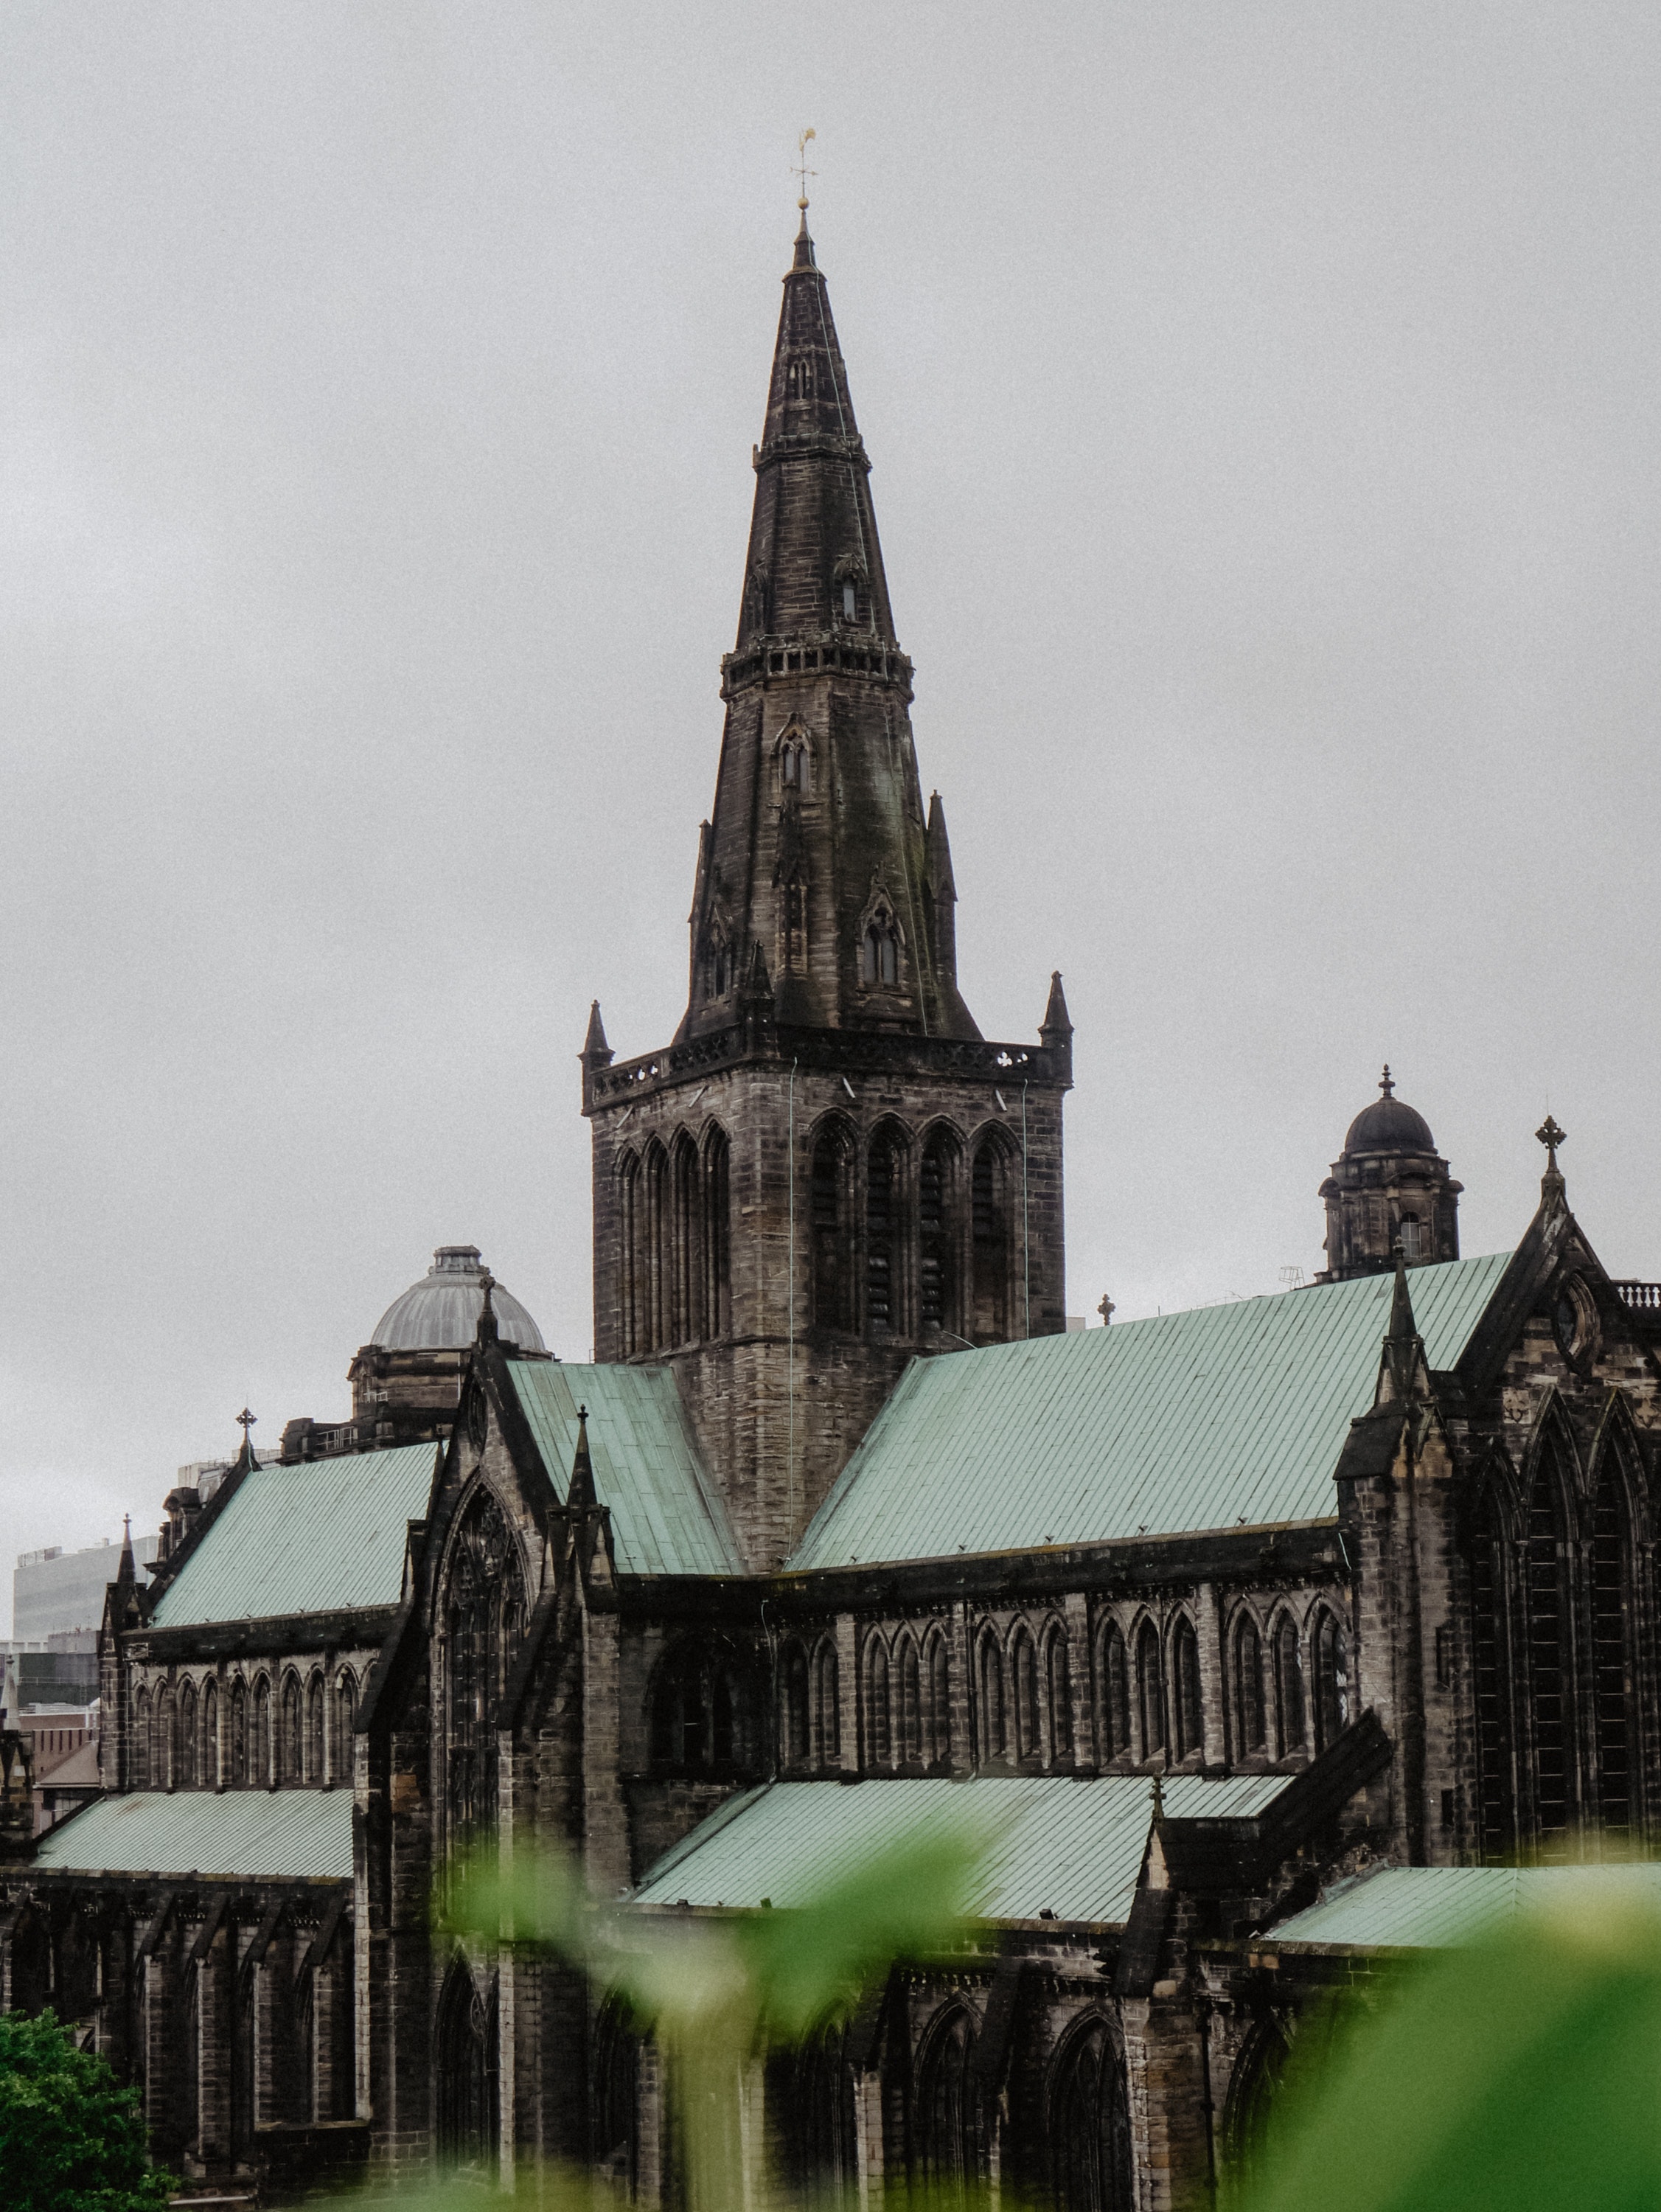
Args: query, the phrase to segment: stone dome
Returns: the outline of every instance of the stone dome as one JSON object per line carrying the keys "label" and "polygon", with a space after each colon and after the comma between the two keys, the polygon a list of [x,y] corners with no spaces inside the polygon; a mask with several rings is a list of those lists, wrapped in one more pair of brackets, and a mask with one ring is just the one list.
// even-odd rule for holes
{"label": "stone dome", "polygon": [[1346,1154],[1397,1152],[1435,1153],[1435,1143],[1428,1126],[1422,1115],[1393,1095],[1393,1083],[1387,1063],[1379,1085],[1383,1095],[1355,1117],[1347,1133],[1343,1150]]}
{"label": "stone dome", "polygon": [[[427,1274],[397,1297],[381,1317],[370,1341],[374,1347],[390,1351],[464,1349],[473,1342],[482,1307],[484,1270],[479,1249],[470,1245],[438,1247]],[[538,1328],[525,1309],[498,1283],[493,1285],[493,1306],[501,1340],[540,1354],[547,1349]]]}

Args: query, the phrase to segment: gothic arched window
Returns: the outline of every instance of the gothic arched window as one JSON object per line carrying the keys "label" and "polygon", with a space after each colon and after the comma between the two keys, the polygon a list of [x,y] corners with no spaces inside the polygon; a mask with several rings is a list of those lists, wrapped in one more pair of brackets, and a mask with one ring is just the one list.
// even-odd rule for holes
{"label": "gothic arched window", "polygon": [[1265,1713],[1261,1640],[1256,1623],[1249,1614],[1241,1617],[1234,1637],[1234,1712],[1236,1754],[1251,1755],[1266,1749]]}
{"label": "gothic arched window", "polygon": [[1057,2212],[1131,2212],[1134,2204],[1129,2100],[1124,2066],[1104,2021],[1094,2018],[1064,2046],[1056,2069],[1048,2133]]}
{"label": "gothic arched window", "polygon": [[898,924],[891,910],[885,905],[878,905],[867,921],[861,941],[861,981],[869,988],[894,988],[899,981],[900,941]]}
{"label": "gothic arched window", "polygon": [[1171,1638],[1172,1668],[1173,1688],[1173,1715],[1175,1735],[1174,1756],[1180,1760],[1203,1750],[1203,1704],[1199,1671],[1199,1654],[1197,1633],[1191,1620],[1185,1614],[1178,1618]]}
{"label": "gothic arched window", "polygon": [[494,1834],[498,1819],[497,1708],[524,1625],[526,1609],[524,1577],[518,1543],[495,1498],[481,1485],[463,1512],[446,1565],[441,1604],[446,1680],[444,1757],[449,1841],[458,1847]]}
{"label": "gothic arched window", "polygon": [[246,1786],[249,1781],[249,1756],[247,1692],[245,1680],[239,1675],[233,1685],[230,1703],[229,1780],[233,1786]]}
{"label": "gothic arched window", "polygon": [[132,1774],[132,1786],[139,1791],[151,1788],[151,1720],[150,1702],[148,1692],[142,1688],[134,1695],[131,1708],[130,1765]]}
{"label": "gothic arched window", "polygon": [[1562,1857],[1567,1848],[1571,1812],[1570,1661],[1568,1591],[1565,1565],[1566,1498],[1555,1453],[1549,1445],[1541,1450],[1529,1497],[1526,1566],[1529,1678],[1536,1826],[1546,1856]]}
{"label": "gothic arched window", "polygon": [[1288,1613],[1282,1613],[1276,1624],[1271,1642],[1276,1725],[1276,1749],[1281,1759],[1293,1755],[1305,1749],[1306,1740],[1301,1667],[1295,1625]]}
{"label": "gothic arched window", "polygon": [[194,1787],[197,1785],[199,1770],[198,1750],[198,1699],[194,1684],[187,1680],[183,1685],[179,1697],[178,1741],[179,1745],[178,1781],[182,1787]]}
{"label": "gothic arched window", "polygon": [[1621,1837],[1633,1826],[1634,1759],[1631,1720],[1633,1661],[1629,1626],[1633,1613],[1629,1506],[1616,1451],[1606,1449],[1595,1493],[1593,1514],[1591,1633],[1600,1818],[1603,1830]]}
{"label": "gothic arched window", "polygon": [[828,1765],[840,1757],[839,1668],[835,1647],[828,1640],[821,1644],[815,1664],[815,1756],[821,1764]]}
{"label": "gothic arched window", "polygon": [[811,787],[811,756],[806,741],[799,737],[788,737],[781,744],[779,755],[779,781],[784,792],[804,798],[809,795]]}
{"label": "gothic arched window", "polygon": [[843,580],[841,587],[841,603],[843,619],[852,623],[857,618],[858,608],[857,590],[853,579],[850,577]]}
{"label": "gothic arched window", "polygon": [[310,1679],[307,1692],[304,1780],[314,1786],[321,1786],[324,1779],[324,1728],[325,1698],[321,1673],[314,1671]]}
{"label": "gothic arched window", "polygon": [[716,1124],[707,1131],[703,1144],[702,1201],[703,1333],[707,1338],[718,1339],[727,1334],[730,1324],[730,1141],[724,1129]]}
{"label": "gothic arched window", "polygon": [[973,2026],[966,2011],[956,2006],[931,2033],[921,2069],[918,2110],[920,2159],[924,2183],[943,2203],[973,2202],[983,2176],[985,2164],[972,2063],[974,2039]]}
{"label": "gothic arched window", "polygon": [[645,1287],[647,1272],[644,1236],[644,1201],[639,1160],[633,1152],[626,1152],[618,1163],[616,1175],[619,1256],[619,1328],[624,1357],[632,1357],[644,1348]]}
{"label": "gothic arched window", "polygon": [[1164,1750],[1167,1742],[1162,1658],[1158,1629],[1151,1619],[1143,1620],[1137,1641],[1137,1694],[1140,1758],[1148,1761]]}
{"label": "gothic arched window", "polygon": [[1036,1656],[1031,1635],[1023,1626],[1018,1630],[1012,1647],[1011,1662],[1015,1727],[1015,1756],[1018,1760],[1031,1759],[1040,1753],[1039,1684]]}
{"label": "gothic arched window", "polygon": [[810,1741],[809,1688],[808,1662],[799,1644],[792,1642],[785,1648],[781,1669],[781,1705],[780,1725],[785,1762],[794,1765],[808,1760]]}
{"label": "gothic arched window", "polygon": [[918,1280],[919,1318],[924,1330],[957,1334],[955,1226],[953,1200],[958,1147],[950,1132],[938,1127],[931,1133],[922,1152],[918,1181]]}
{"label": "gothic arched window", "polygon": [[697,1342],[704,1334],[702,1310],[705,1274],[700,1248],[702,1226],[698,1153],[689,1136],[682,1130],[675,1139],[670,1168],[670,1276],[665,1303],[671,1344]]}
{"label": "gothic arched window", "polygon": [[1100,1756],[1104,1762],[1125,1754],[1131,1750],[1131,1733],[1129,1656],[1125,1636],[1117,1623],[1108,1622],[1100,1643],[1098,1681],[1100,1700],[1099,1725]]}
{"label": "gothic arched window", "polygon": [[1317,1752],[1327,1749],[1347,1723],[1349,1716],[1348,1646],[1342,1626],[1333,1613],[1323,1609],[1318,1618],[1312,1644],[1315,1685],[1314,1717]]}
{"label": "gothic arched window", "polygon": [[176,1708],[173,1688],[164,1686],[158,1692],[155,1709],[154,1746],[151,1768],[154,1787],[165,1790],[173,1787],[176,1756]]}
{"label": "gothic arched window", "polygon": [[255,1684],[252,1703],[252,1715],[249,1753],[249,1779],[253,1787],[269,1787],[272,1779],[272,1705],[270,1679],[262,1674]]}
{"label": "gothic arched window", "polygon": [[218,1789],[222,1780],[219,1729],[219,1697],[215,1681],[210,1677],[204,1684],[201,1701],[201,1751],[199,1771],[203,1785],[211,1789]]}
{"label": "gothic arched window", "polygon": [[755,1747],[751,1686],[734,1654],[724,1647],[695,1636],[685,1638],[665,1654],[658,1668],[650,1698],[652,1759],[660,1769],[691,1774],[747,1767],[753,1764]]}
{"label": "gothic arched window", "polygon": [[903,1326],[900,1307],[900,1205],[903,1157],[896,1132],[884,1126],[873,1134],[868,1155],[866,1216],[866,1328],[870,1334],[881,1336],[899,1331]]}
{"label": "gothic arched window", "polygon": [[1512,1850],[1515,1832],[1511,1693],[1511,1636],[1507,1598],[1509,1556],[1503,1509],[1493,1476],[1481,1486],[1473,1515],[1471,1550],[1472,1629],[1478,1823],[1482,1856],[1486,1863],[1500,1863]]}
{"label": "gothic arched window", "polygon": [[989,1133],[976,1147],[971,1170],[972,1314],[968,1335],[980,1344],[1004,1340],[1009,1334],[1011,1277],[1013,1256],[1013,1212],[1009,1203],[1010,1155],[1007,1139]]}
{"label": "gothic arched window", "polygon": [[497,2166],[500,2132],[496,2007],[479,1992],[464,1960],[458,1959],[451,1968],[439,2002],[436,2040],[437,2147],[441,2167],[468,2166],[494,2176]]}
{"label": "gothic arched window", "polygon": [[931,1764],[940,1765],[950,1759],[952,1742],[950,1650],[946,1637],[937,1632],[929,1643],[927,1661],[928,1712],[927,1757]]}
{"label": "gothic arched window", "polygon": [[924,1757],[921,1672],[916,1644],[909,1634],[902,1636],[896,1650],[894,1671],[896,1754],[900,1764],[918,1764]]}
{"label": "gothic arched window", "polygon": [[336,1748],[335,1773],[349,1787],[353,1784],[355,1771],[355,1736],[357,1694],[355,1678],[349,1669],[342,1668],[336,1686]]}
{"label": "gothic arched window", "polygon": [[294,1785],[304,1780],[301,1691],[297,1678],[291,1673],[283,1682],[281,1706],[281,1755],[277,1778],[285,1784]]}
{"label": "gothic arched window", "polygon": [[871,1764],[884,1767],[891,1764],[892,1755],[889,1669],[888,1653],[879,1637],[870,1640],[867,1655],[869,1748]]}
{"label": "gothic arched window", "polygon": [[981,1638],[979,1676],[980,1758],[984,1763],[1002,1760],[1006,1754],[1004,1657],[995,1634],[989,1630]]}
{"label": "gothic arched window", "polygon": [[837,1121],[821,1130],[815,1140],[810,1164],[809,1203],[810,1250],[811,1323],[814,1327],[846,1331],[852,1327],[853,1273],[851,1266],[853,1147],[846,1126]]}
{"label": "gothic arched window", "polygon": [[645,1333],[643,1348],[649,1351],[665,1347],[670,1343],[672,1323],[673,1219],[670,1158],[662,1144],[654,1138],[646,1146],[642,1166],[646,1206]]}
{"label": "gothic arched window", "polygon": [[1066,1636],[1058,1627],[1052,1630],[1046,1646],[1046,1681],[1047,1698],[1051,1759],[1053,1764],[1061,1764],[1071,1759],[1074,1747],[1070,1672]]}

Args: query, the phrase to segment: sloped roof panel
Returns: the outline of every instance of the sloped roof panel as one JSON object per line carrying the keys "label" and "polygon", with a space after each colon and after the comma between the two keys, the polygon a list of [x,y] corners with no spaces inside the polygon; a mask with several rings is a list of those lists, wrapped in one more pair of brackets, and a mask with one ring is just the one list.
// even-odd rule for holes
{"label": "sloped roof panel", "polygon": [[610,1510],[617,1565],[621,1571],[642,1574],[730,1574],[742,1571],[742,1563],[720,1497],[706,1473],[672,1374],[667,1367],[513,1361],[508,1367],[516,1394],[559,1497],[567,1495],[578,1434],[578,1407],[585,1404],[597,1496]]}
{"label": "sloped roof panel", "polygon": [[372,1453],[341,1455],[292,1466],[264,1465],[248,1472],[157,1603],[152,1623],[164,1628],[397,1604],[401,1595],[407,1524],[426,1512],[439,1449],[431,1442]]}
{"label": "sloped roof panel", "polygon": [[[1337,1512],[1332,1478],[1350,1420],[1372,1406],[1394,1279],[1388,1273],[912,1363],[811,1523],[790,1565],[803,1570],[1323,1519]],[[1460,1355],[1510,1259],[1504,1254],[1413,1269],[1409,1279],[1415,1315],[1432,1368],[1450,1368]]]}
{"label": "sloped roof panel", "polygon": [[1646,1864],[1519,1869],[1497,1867],[1386,1869],[1337,1888],[1325,1899],[1285,1922],[1262,1940],[1265,1948],[1294,1944],[1315,1948],[1434,1949],[1462,1947],[1500,1931],[1520,1914],[1581,1902],[1625,1899],[1653,1909],[1661,1905],[1661,1865]]}
{"label": "sloped roof panel", "polygon": [[[1054,1775],[953,1781],[942,1778],[876,1778],[850,1786],[834,1782],[773,1783],[721,1809],[649,1871],[633,1897],[640,1904],[758,1907],[764,1897],[779,1909],[800,1904],[820,1888],[855,1871],[876,1851],[944,1826],[961,1826],[981,1842],[985,1858],[972,1909],[991,1919],[1036,1919],[1046,1908],[1060,1919],[1118,1926],[1127,1918],[1151,1819],[1150,1785],[1146,1777],[1074,1778]],[[1255,1814],[1287,1784],[1285,1776],[1173,1777],[1164,1785],[1165,1807],[1176,1817]]]}
{"label": "sloped roof panel", "polygon": [[38,1844],[36,1865],[77,1872],[149,1873],[207,1877],[350,1879],[353,1874],[351,1790],[285,1790],[139,1792],[98,1799],[48,1832]]}

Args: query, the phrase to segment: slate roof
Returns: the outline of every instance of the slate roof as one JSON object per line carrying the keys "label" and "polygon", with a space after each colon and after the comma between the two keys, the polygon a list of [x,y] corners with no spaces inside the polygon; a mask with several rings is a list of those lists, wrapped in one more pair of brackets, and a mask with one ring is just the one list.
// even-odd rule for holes
{"label": "slate roof", "polygon": [[705,1471],[670,1369],[660,1366],[511,1362],[507,1370],[557,1495],[566,1498],[575,1450],[579,1404],[588,1407],[588,1435],[597,1498],[610,1510],[618,1570],[638,1574],[737,1574],[743,1569],[723,1503]]}
{"label": "slate roof", "polygon": [[1591,1900],[1661,1908],[1661,1864],[1645,1864],[1515,1869],[1497,1867],[1390,1869],[1337,1887],[1319,1903],[1291,1918],[1260,1940],[1260,1948],[1455,1948],[1500,1931],[1520,1914]]}
{"label": "slate roof", "polygon": [[[821,1886],[852,1871],[875,1851],[940,1824],[961,1823],[985,1839],[984,1875],[972,1903],[977,1914],[989,1919],[1035,1920],[1046,1907],[1058,1918],[1118,1926],[1127,1919],[1152,1816],[1148,1778],[1052,1776],[972,1778],[876,1778],[852,1786],[834,1782],[768,1784],[721,1808],[649,1870],[633,1896],[636,1904],[758,1907],[764,1897],[780,1908],[800,1903]],[[1191,1817],[1255,1814],[1287,1785],[1286,1776],[1173,1777],[1164,1783],[1164,1804],[1172,1815]]]}
{"label": "slate roof", "polygon": [[299,1790],[141,1792],[98,1799],[48,1832],[37,1846],[36,1865],[65,1870],[232,1877],[350,1880],[353,1870],[351,1790]]}
{"label": "slate roof", "polygon": [[[1337,1510],[1332,1477],[1351,1419],[1372,1406],[1394,1279],[1385,1273],[1071,1334],[913,1361],[821,1508],[788,1565],[800,1570],[943,1557],[1331,1518]],[[1415,1314],[1433,1370],[1455,1364],[1512,1257],[1502,1254],[1413,1269],[1408,1277]]]}
{"label": "slate roof", "polygon": [[370,1453],[345,1455],[291,1466],[265,1464],[247,1473],[157,1602],[152,1625],[163,1628],[397,1604],[401,1595],[407,1523],[426,1514],[439,1448],[429,1442]]}

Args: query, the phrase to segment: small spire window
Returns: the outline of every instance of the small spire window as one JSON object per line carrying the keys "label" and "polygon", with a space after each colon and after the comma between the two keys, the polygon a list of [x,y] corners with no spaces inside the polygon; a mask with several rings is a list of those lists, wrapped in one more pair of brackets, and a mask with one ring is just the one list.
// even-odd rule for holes
{"label": "small spire window", "polygon": [[779,773],[781,787],[786,791],[804,798],[809,794],[811,781],[811,758],[806,744],[799,739],[791,739],[781,747],[779,756]]}
{"label": "small spire window", "polygon": [[842,611],[845,621],[853,622],[857,617],[858,608],[856,585],[851,577],[844,580],[841,588]]}
{"label": "small spire window", "polygon": [[897,927],[892,915],[886,908],[878,908],[865,927],[861,946],[861,980],[869,987],[892,988],[898,984],[899,952]]}

